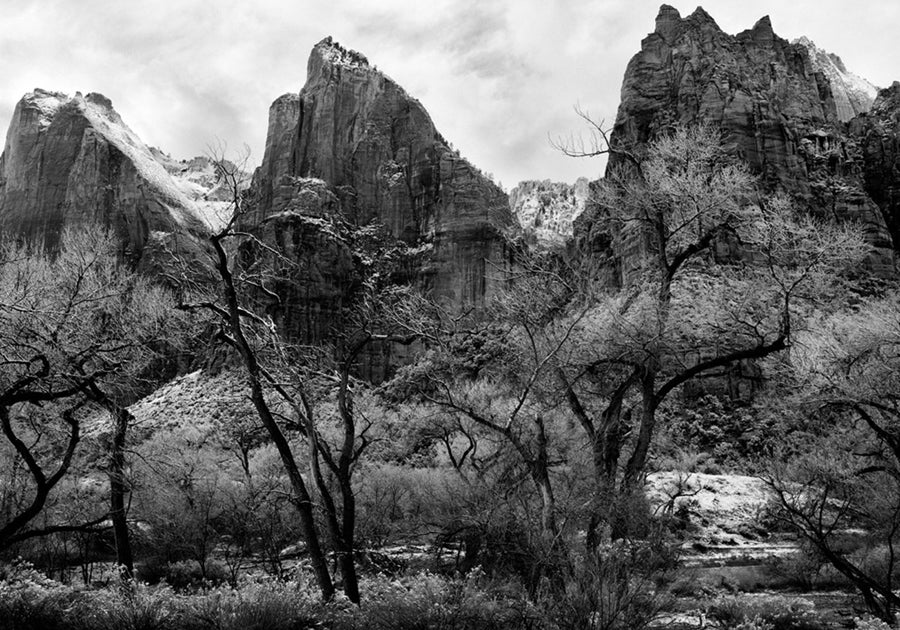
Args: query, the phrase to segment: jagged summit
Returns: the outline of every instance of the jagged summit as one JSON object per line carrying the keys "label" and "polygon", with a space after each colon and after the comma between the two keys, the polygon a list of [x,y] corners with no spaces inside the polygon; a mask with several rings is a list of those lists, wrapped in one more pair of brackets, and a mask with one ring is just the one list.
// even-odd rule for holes
{"label": "jagged summit", "polygon": [[355,67],[370,68],[369,63],[367,58],[362,54],[354,50],[345,48],[335,41],[331,36],[327,36],[314,46],[312,55],[319,55],[326,59],[331,63],[351,67]]}
{"label": "jagged summit", "polygon": [[[724,33],[715,20],[702,6],[698,6],[691,14],[683,18],[677,8],[664,4],[660,8],[656,19],[654,33],[660,36],[669,44],[674,44],[679,37],[692,30],[705,29],[715,33]],[[774,32],[770,17],[766,15],[757,21],[753,27],[737,35],[738,38],[748,38],[758,41],[770,41],[777,37]]]}
{"label": "jagged summit", "polygon": [[689,16],[682,18],[680,13],[676,8],[669,5],[662,4],[656,18],[654,33],[669,43],[674,43],[685,31],[698,28],[710,28],[716,31],[722,31],[714,20],[700,5]]}
{"label": "jagged summit", "polygon": [[698,6],[686,19],[687,22],[694,24],[710,24],[718,28],[718,25],[712,17],[702,6]]}
{"label": "jagged summit", "polygon": [[751,29],[746,32],[754,41],[762,43],[767,42],[771,42],[775,40],[777,36],[774,32],[770,17],[767,15],[757,21]]}

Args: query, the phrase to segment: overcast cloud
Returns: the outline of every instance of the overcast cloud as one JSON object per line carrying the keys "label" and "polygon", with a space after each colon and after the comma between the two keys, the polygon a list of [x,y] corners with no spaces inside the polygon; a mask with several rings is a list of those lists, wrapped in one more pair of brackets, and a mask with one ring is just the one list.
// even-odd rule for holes
{"label": "overcast cloud", "polygon": [[[124,120],[146,142],[179,157],[193,157],[219,138],[235,149],[248,144],[255,164],[262,158],[268,105],[282,93],[299,91],[305,81],[307,57],[312,46],[327,35],[362,53],[424,104],[444,136],[481,169],[494,174],[507,188],[526,178],[572,181],[579,176],[597,177],[603,166],[600,161],[566,159],[551,148],[547,138],[580,129],[571,107],[578,102],[596,117],[614,120],[624,68],[652,27],[660,3],[656,0],[438,0],[423,2],[392,0],[169,0],[67,0],[0,0],[0,126],[6,129],[17,99],[35,87],[66,92],[100,92],[109,97]],[[781,0],[713,0],[703,5],[726,32],[735,33],[751,27],[757,19],[769,13],[776,33],[790,40],[805,34],[822,47],[841,56],[849,69],[884,87],[900,77],[900,50],[894,38],[900,27],[900,3],[797,0],[789,5]],[[697,5],[671,1],[686,16]]]}

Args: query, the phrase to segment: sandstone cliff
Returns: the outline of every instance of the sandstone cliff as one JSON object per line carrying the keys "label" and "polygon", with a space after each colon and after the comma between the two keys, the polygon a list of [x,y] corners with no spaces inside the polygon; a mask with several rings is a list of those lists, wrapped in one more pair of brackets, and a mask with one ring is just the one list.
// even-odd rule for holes
{"label": "sandstone cliff", "polygon": [[314,46],[308,64],[306,84],[299,94],[286,95],[276,100],[270,110],[264,161],[255,174],[252,189],[256,205],[246,219],[257,224],[287,208],[298,194],[311,194],[303,178],[321,179],[338,198],[341,215],[355,226],[375,222],[383,224],[392,236],[425,253],[421,264],[413,273],[415,283],[455,308],[481,307],[495,286],[493,279],[505,256],[501,233],[513,225],[506,195],[451,148],[436,129],[428,113],[396,83],[369,64],[362,54],[346,50],[328,38]]}
{"label": "sandstone cliff", "polygon": [[562,246],[572,237],[574,221],[584,209],[588,196],[589,183],[587,178],[579,178],[574,185],[547,181],[523,181],[509,193],[511,211],[518,221],[527,237],[545,246]]}
{"label": "sandstone cliff", "polygon": [[198,215],[195,205],[176,184],[150,151],[125,124],[107,99],[100,94],[77,95],[71,98],[61,93],[36,90],[22,98],[15,109],[0,162],[0,230],[19,234],[53,248],[65,228],[89,222],[98,222],[109,227],[121,236],[126,257],[145,265],[144,251],[176,235],[184,235],[188,241],[209,229]]}
{"label": "sandstone cliff", "polygon": [[[869,262],[872,271],[886,275],[894,272],[894,252],[900,241],[892,241],[883,212],[867,193],[865,155],[856,137],[849,133],[845,121],[871,106],[865,84],[846,71],[839,59],[819,50],[806,39],[793,44],[775,35],[768,17],[761,18],[752,28],[733,36],[724,33],[702,7],[683,19],[675,8],[663,5],[657,18],[655,30],[642,41],[641,49],[628,64],[622,87],[622,97],[610,142],[638,153],[651,138],[677,124],[707,123],[721,127],[726,142],[759,173],[766,188],[786,191],[811,211],[860,222],[875,250]],[[610,158],[607,172],[623,165],[623,159],[615,155]]]}

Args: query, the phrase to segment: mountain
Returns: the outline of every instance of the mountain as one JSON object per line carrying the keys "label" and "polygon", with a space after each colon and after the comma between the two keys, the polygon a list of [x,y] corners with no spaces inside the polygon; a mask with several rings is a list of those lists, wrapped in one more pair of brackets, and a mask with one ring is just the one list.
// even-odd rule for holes
{"label": "mountain", "polygon": [[[707,123],[720,127],[731,150],[749,163],[769,191],[785,191],[812,213],[859,221],[875,251],[866,264],[873,273],[891,276],[895,271],[895,253],[900,250],[900,232],[888,228],[897,223],[892,205],[876,202],[872,170],[873,148],[866,149],[854,129],[873,127],[855,122],[873,107],[873,86],[848,72],[839,58],[820,50],[806,38],[792,44],[774,33],[769,17],[762,18],[750,29],[734,35],[725,34],[702,7],[683,19],[674,7],[661,6],[654,29],[641,43],[641,50],[629,61],[623,81],[622,97],[611,136],[611,144],[639,154],[651,139],[677,124]],[[612,154],[606,173],[623,166],[625,158]],[[583,234],[589,234],[591,211],[582,215]]]}
{"label": "mountain", "polygon": [[573,222],[583,211],[589,195],[589,182],[587,178],[579,178],[573,185],[546,180],[521,182],[509,193],[510,207],[511,211],[527,236],[544,245],[562,246],[573,236]]}
{"label": "mountain", "polygon": [[[422,252],[421,263],[410,272],[411,281],[456,309],[483,306],[498,283],[494,279],[507,257],[503,234],[514,226],[506,194],[449,146],[421,104],[359,54],[327,38],[314,46],[307,65],[307,80],[299,94],[283,95],[271,105],[263,163],[254,174],[251,194],[255,201],[247,220],[258,225],[296,205],[305,197],[326,216],[338,213],[353,225],[383,224],[391,236]],[[333,283],[312,288],[314,294],[331,294],[345,280],[331,272]],[[298,290],[291,308],[305,309],[303,295]]]}
{"label": "mountain", "polygon": [[146,146],[127,126],[106,97],[95,93],[70,97],[64,94],[37,89],[23,97],[16,106],[0,161],[0,228],[54,248],[66,227],[99,221],[120,235],[126,257],[138,263],[153,266],[145,254],[159,246],[167,246],[173,235],[190,237],[178,241],[187,243],[208,232],[209,227],[198,207],[175,182]]}

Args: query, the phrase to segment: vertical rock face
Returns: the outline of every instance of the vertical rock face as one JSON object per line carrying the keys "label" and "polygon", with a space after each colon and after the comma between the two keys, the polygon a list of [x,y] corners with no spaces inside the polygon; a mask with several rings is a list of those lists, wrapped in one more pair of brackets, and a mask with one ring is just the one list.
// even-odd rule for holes
{"label": "vertical rock face", "polygon": [[[628,64],[622,88],[622,97],[611,138],[612,144],[639,153],[652,138],[678,124],[708,123],[721,128],[726,142],[735,153],[746,160],[770,190],[784,190],[813,212],[859,221],[876,251],[868,263],[874,272],[885,274],[894,273],[894,247],[880,208],[866,192],[864,154],[856,138],[849,134],[845,121],[871,107],[869,85],[845,70],[839,59],[821,51],[806,39],[793,44],[775,35],[768,17],[761,18],[753,28],[733,36],[724,33],[702,7],[683,19],[674,8],[664,5],[660,10],[655,30],[644,39],[640,50]],[[611,155],[607,173],[625,163],[623,156]]]}
{"label": "vertical rock face", "polygon": [[852,136],[858,139],[863,158],[866,191],[881,210],[896,249],[900,243],[900,82],[895,82],[892,86],[880,92],[870,112],[854,119],[849,126]]}
{"label": "vertical rock face", "polygon": [[256,202],[253,218],[258,222],[282,210],[289,199],[293,178],[319,178],[328,184],[340,199],[343,215],[356,225],[381,222],[395,238],[430,251],[417,274],[417,281],[435,296],[457,307],[482,305],[493,288],[494,265],[501,265],[505,255],[501,233],[513,224],[505,194],[451,148],[438,132],[424,108],[397,84],[370,65],[364,55],[344,49],[328,38],[315,46],[309,59],[307,81],[299,95],[286,95],[275,101],[270,110],[268,135],[263,163],[254,176],[253,191]]}
{"label": "vertical rock face", "polygon": [[587,178],[579,178],[574,185],[547,181],[523,181],[509,193],[510,209],[528,237],[534,239],[537,243],[548,246],[562,246],[573,236],[573,221],[583,212],[588,196],[589,183]]}
{"label": "vertical rock face", "polygon": [[65,227],[95,222],[108,226],[121,236],[126,256],[140,262],[149,242],[166,234],[200,235],[208,228],[197,215],[192,204],[146,147],[123,122],[108,99],[98,94],[70,98],[63,94],[37,90],[21,99],[15,110],[0,163],[0,228],[54,248]]}

